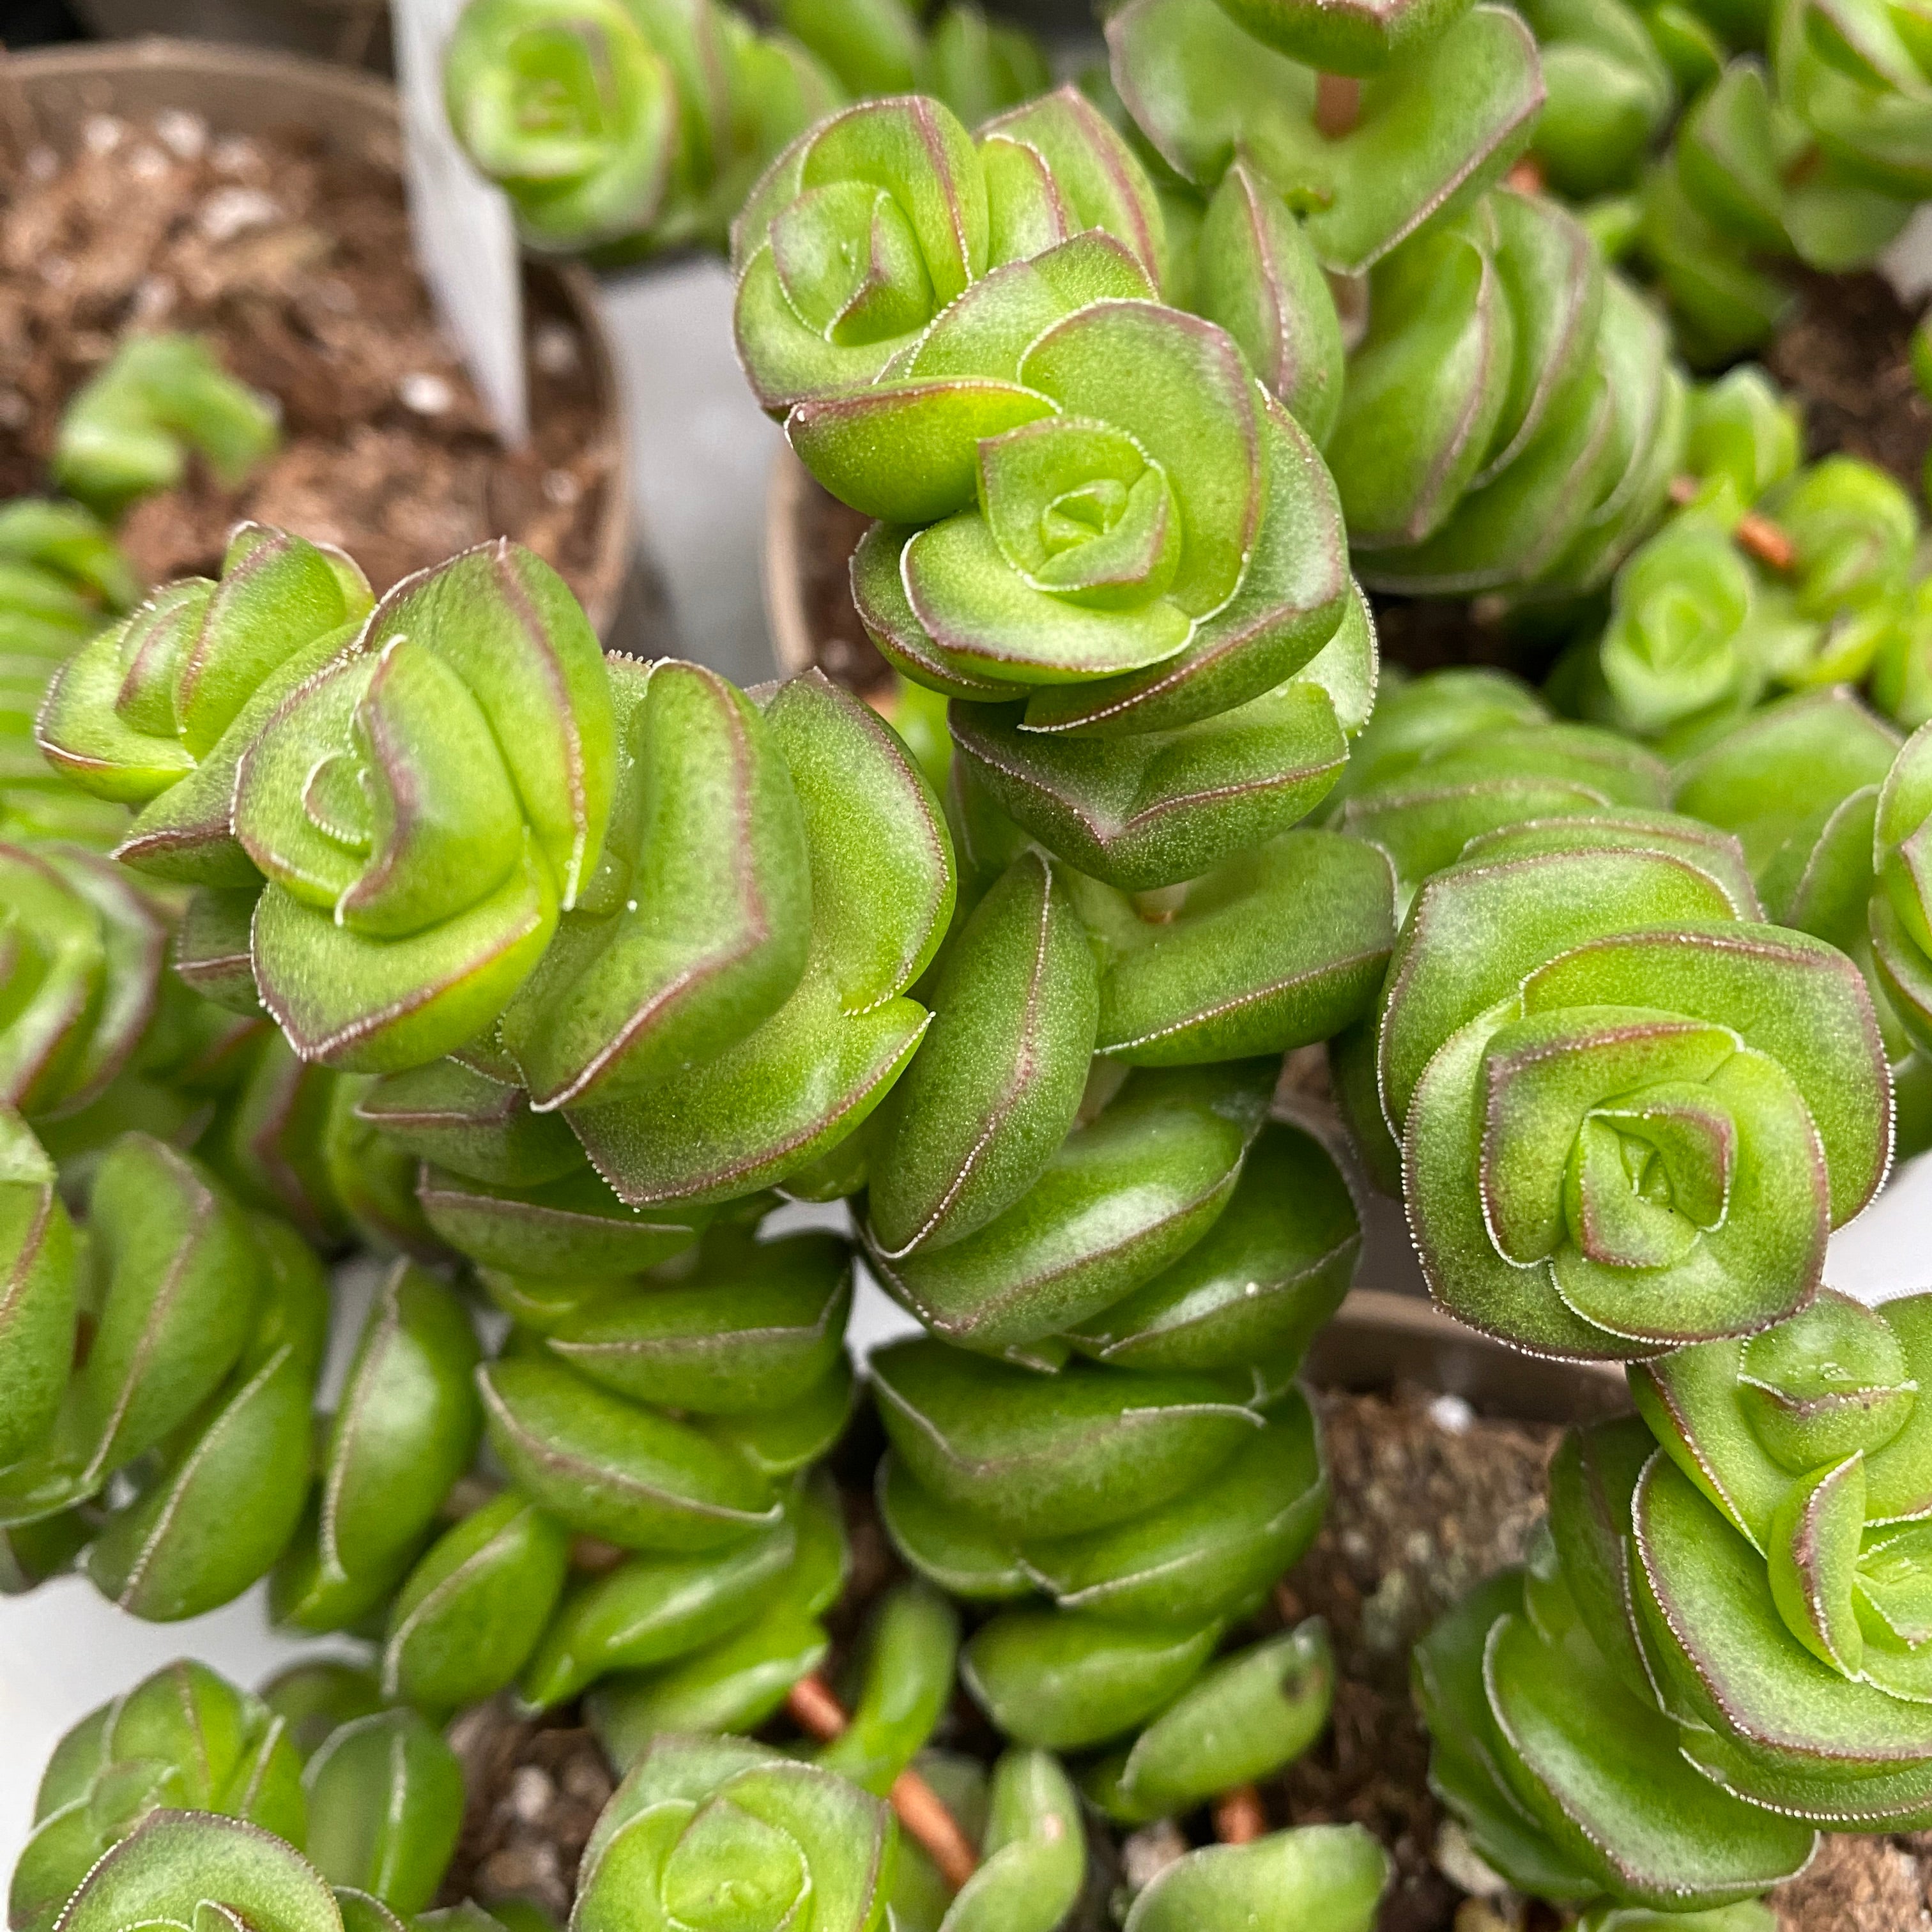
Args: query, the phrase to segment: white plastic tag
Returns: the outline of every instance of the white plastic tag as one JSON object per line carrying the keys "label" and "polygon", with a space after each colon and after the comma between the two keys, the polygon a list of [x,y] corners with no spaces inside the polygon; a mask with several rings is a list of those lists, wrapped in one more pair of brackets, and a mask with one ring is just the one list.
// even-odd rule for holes
{"label": "white plastic tag", "polygon": [[446,119],[441,77],[442,49],[464,0],[392,0],[392,29],[404,122],[406,184],[418,260],[445,325],[451,332],[502,440],[520,448],[529,439],[529,410],[518,251],[512,216],[503,194],[476,173],[454,140]]}

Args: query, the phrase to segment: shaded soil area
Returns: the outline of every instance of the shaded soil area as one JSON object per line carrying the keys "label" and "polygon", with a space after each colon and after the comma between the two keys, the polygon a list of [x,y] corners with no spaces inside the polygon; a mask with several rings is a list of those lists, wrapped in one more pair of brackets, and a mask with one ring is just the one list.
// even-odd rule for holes
{"label": "shaded soil area", "polygon": [[122,533],[136,566],[150,580],[216,568],[230,525],[252,516],[347,548],[379,590],[472,543],[506,533],[529,544],[583,590],[594,567],[600,510],[615,472],[615,424],[601,422],[587,350],[548,278],[530,280],[532,447],[515,453],[501,448],[413,266],[396,158],[333,154],[298,130],[260,140],[218,135],[196,116],[170,111],[146,125],[95,116],[71,156],[39,146],[0,166],[0,499],[44,488],[58,418],[67,401],[130,332],[182,329],[208,338],[230,372],[276,399],[284,419],[281,448],[239,489],[224,488],[196,464],[184,485],[137,506]]}
{"label": "shaded soil area", "polygon": [[892,669],[868,638],[854,604],[850,586],[850,557],[872,521],[811,481],[806,488],[800,552],[803,607],[812,646],[814,662],[834,684],[869,697],[891,684]]}
{"label": "shaded soil area", "polygon": [[1804,407],[1808,454],[1814,458],[1838,451],[1862,458],[1890,470],[1918,500],[1926,457],[1932,448],[1932,406],[1919,392],[1910,367],[1909,342],[1918,311],[1904,304],[1885,278],[1870,272],[1833,276],[1801,269],[1791,275],[1798,296],[1798,309],[1776,338],[1764,360],[1773,375],[1796,395]]}

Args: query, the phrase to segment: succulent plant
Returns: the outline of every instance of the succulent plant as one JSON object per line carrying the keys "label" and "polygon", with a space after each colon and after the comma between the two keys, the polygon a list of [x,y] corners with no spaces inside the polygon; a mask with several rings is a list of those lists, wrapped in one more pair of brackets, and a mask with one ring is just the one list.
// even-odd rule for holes
{"label": "succulent plant", "polygon": [[20,1932],[39,1932],[52,1925],[98,1861],[155,1814],[189,1809],[259,1827],[251,1840],[274,1834],[299,1848],[306,1838],[308,1808],[298,1756],[281,1721],[261,1702],[198,1664],[184,1660],[170,1664],[87,1716],[62,1737],[42,1776],[34,1799],[33,1830],[13,1875],[8,1904],[9,1922]]}
{"label": "succulent plant", "polygon": [[1372,586],[1420,595],[1457,594],[1534,585],[1549,594],[1587,590],[1601,584],[1662,509],[1682,440],[1685,393],[1660,320],[1601,257],[1594,239],[1551,200],[1499,189],[1428,226],[1379,263],[1369,281],[1367,332],[1350,358],[1340,420],[1327,445],[1359,572]]}
{"label": "succulent plant", "polygon": [[1522,148],[1544,98],[1534,41],[1522,19],[1502,7],[1417,1],[1382,7],[1323,8],[1291,0],[1238,0],[1222,11],[1208,0],[1134,0],[1107,21],[1113,83],[1138,129],[1170,169],[1199,195],[1220,199],[1238,168],[1261,232],[1301,232],[1322,267],[1348,275],[1365,271],[1464,191],[1496,179]]}
{"label": "succulent plant", "polygon": [[1826,1235],[1872,1198],[1890,1161],[1892,1100],[1877,1021],[1856,964],[1826,943],[1761,921],[1756,896],[1730,855],[1665,825],[1600,832],[1583,820],[1509,830],[1483,840],[1422,886],[1392,956],[1378,1021],[1375,1064],[1383,1114],[1403,1148],[1403,1190],[1432,1293],[1470,1324],[1540,1353],[1625,1360],[1706,1337],[1751,1332],[1803,1308],[1820,1286]]}
{"label": "succulent plant", "polygon": [[74,784],[97,796],[137,808],[136,820],[116,856],[151,875],[188,884],[232,888],[254,886],[260,876],[230,830],[230,809],[239,759],[279,700],[346,643],[370,603],[366,580],[344,554],[259,524],[244,523],[230,536],[219,584],[190,577],[165,585],[122,622],[101,632],[68,659],[49,691],[37,730],[48,760]]}
{"label": "succulent plant", "polygon": [[[897,412],[916,431],[923,400],[948,410],[952,392],[932,386],[940,377],[982,377],[960,398],[964,420],[935,424],[929,456],[899,468],[890,451],[874,465],[877,482],[904,503],[938,489],[970,496],[973,437],[1026,422],[1041,412],[998,380],[1041,322],[1092,292],[1141,293],[1160,276],[1165,238],[1154,188],[1121,137],[1082,96],[1066,88],[990,122],[976,138],[943,102],[921,95],[862,103],[818,122],[779,156],[750,197],[733,229],[736,336],[741,361],[760,405],[778,414],[818,399],[833,413],[821,433],[834,434],[848,411]],[[925,328],[974,282],[1095,228],[1119,244],[1099,256],[1091,248],[1064,257],[1071,282],[1023,276],[1002,304],[1024,303],[1019,319],[1040,318],[1022,334],[961,340],[942,364],[945,339],[919,357]],[[806,451],[806,460],[836,493],[844,494]]]}
{"label": "succulent plant", "polygon": [[627,0],[469,0],[443,52],[443,94],[451,128],[475,166],[508,193],[524,241],[537,248],[620,260],[683,246],[722,248],[730,224],[760,171],[793,136],[838,100],[838,85],[794,39],[759,33],[737,13],[711,0],[653,8]]}
{"label": "succulent plant", "polygon": [[1869,916],[1873,952],[1880,982],[1890,1006],[1922,1055],[1932,1052],[1932,728],[1922,727],[1904,746],[1877,794],[1875,821],[1876,890]]}
{"label": "succulent plant", "polygon": [[969,128],[1049,91],[1052,83],[1046,56],[1030,33],[1007,20],[990,18],[974,0],[949,0],[927,27],[906,0],[784,0],[777,10],[782,26],[820,61],[853,100],[923,92],[940,99]]}
{"label": "succulent plant", "polygon": [[1391,1870],[1387,1852],[1363,1826],[1345,1824],[1310,1826],[1265,1834],[1246,1844],[1214,1846],[1189,1852],[1166,1867],[1136,1897],[1125,1921],[1125,1932],[1370,1932]]}
{"label": "succulent plant", "polygon": [[1918,1699],[1924,1637],[1906,1605],[1921,1571],[1917,1538],[1926,1484],[1915,1376],[1926,1345],[1928,1297],[1912,1295],[1871,1310],[1828,1289],[1802,1312],[1750,1338],[1704,1342],[1633,1367],[1630,1376],[1640,1418],[1573,1434],[1552,1468],[1549,1538],[1528,1566],[1488,1583],[1435,1630],[1418,1654],[1418,1682],[1437,1745],[1434,1779],[1487,1860],[1544,1895],[1580,1903],[1594,1896],[1680,1911],[1747,1899],[1806,1863],[1816,1828],[1905,1829],[1932,1805],[1932,1744]]}
{"label": "succulent plant", "polygon": [[414,1710],[394,1708],[353,1718],[334,1729],[308,1760],[303,1775],[308,1809],[306,1854],[332,1885],[366,1894],[404,1918],[420,1912],[434,1899],[455,1847],[464,1815],[465,1792],[462,1769],[454,1753],[435,1728]]}
{"label": "succulent plant", "polygon": [[71,398],[62,416],[52,464],[54,481],[62,490],[102,515],[112,518],[135,498],[175,486],[184,476],[190,453],[202,458],[219,482],[233,488],[274,448],[278,438],[278,412],[272,400],[229,376],[207,341],[193,335],[164,334],[127,337],[104,368]]}
{"label": "succulent plant", "polygon": [[[71,1546],[102,1592],[140,1616],[164,1620],[197,1614],[234,1598],[274,1564],[294,1532],[310,1462],[310,1410],[326,1340],[328,1297],[320,1267],[298,1237],[267,1219],[250,1221],[198,1163],[147,1135],[130,1132],[109,1145],[89,1178],[86,1244],[78,1244],[54,1190],[53,1166],[17,1121],[10,1126],[8,1265],[22,1286],[8,1312],[4,1469],[0,1469],[0,1517],[14,1534],[70,1526]],[[83,1358],[74,1363],[75,1322],[84,1309],[91,1336]]]}
{"label": "succulent plant", "polygon": [[344,1932],[344,1907],[320,1873],[285,1839],[243,1820],[208,1813],[168,1808],[154,1811],[88,1871],[56,1922],[64,1932],[128,1932],[158,1922],[190,1922],[200,1914],[245,1923],[262,1932]]}
{"label": "succulent plant", "polygon": [[272,1578],[272,1606],[277,1619],[311,1631],[349,1628],[384,1605],[422,1551],[448,1492],[471,1464],[482,1425],[472,1376],[479,1351],[468,1312],[454,1289],[407,1262],[398,1262],[386,1276],[364,1324],[340,1402],[326,1429],[315,1488],[300,1528]]}
{"label": "succulent plant", "polygon": [[1524,12],[1536,36],[1546,99],[1532,134],[1531,152],[1536,167],[1551,189],[1566,198],[1584,200],[1634,184],[1649,147],[1670,124],[1679,104],[1677,79],[1643,13],[1622,0],[1535,0]]}
{"label": "succulent plant", "polygon": [[100,521],[78,505],[25,496],[0,507],[0,838],[62,837],[100,847],[112,845],[124,828],[124,815],[113,807],[76,794],[47,763],[34,741],[34,727],[47,686],[64,660],[104,625],[136,603],[140,589],[131,568]]}
{"label": "succulent plant", "polygon": [[[268,880],[252,917],[252,965],[264,1004],[302,1056],[355,1071],[382,1072],[433,1060],[489,1027],[536,965],[563,910],[574,906],[597,869],[614,784],[614,726],[608,683],[595,634],[560,578],[530,553],[506,542],[482,546],[397,586],[350,635],[317,644],[326,661],[248,718],[254,731],[233,766],[233,837]],[[248,624],[244,638],[262,653],[277,633]]]}
{"label": "succulent plant", "polygon": [[598,1820],[586,1851],[572,1932],[656,1921],[670,1928],[702,1923],[724,1888],[744,1932],[778,1932],[807,1905],[814,1928],[826,1932],[870,1932],[886,1924],[896,1833],[885,1802],[832,1772],[795,1761],[745,1738],[670,1736],[658,1740],[630,1769]]}
{"label": "succulent plant", "polygon": [[[1076,1362],[1052,1376],[998,1364],[928,1340],[894,1345],[873,1358],[873,1384],[893,1453],[880,1472],[880,1502],[892,1540],[914,1568],[956,1596],[1005,1605],[974,1634],[962,1658],[964,1681],[1005,1736],[1030,1747],[1064,1750],[1114,1741],[1156,1719],[1200,1678],[1228,1623],[1244,1612],[1312,1540],[1326,1496],[1312,1418],[1298,1390],[1256,1390],[1252,1376]],[[1291,1705],[1304,1700],[1287,1690],[1292,1672],[1280,1673],[1276,1688]],[[1055,1607],[1022,1604],[1038,1592]]]}

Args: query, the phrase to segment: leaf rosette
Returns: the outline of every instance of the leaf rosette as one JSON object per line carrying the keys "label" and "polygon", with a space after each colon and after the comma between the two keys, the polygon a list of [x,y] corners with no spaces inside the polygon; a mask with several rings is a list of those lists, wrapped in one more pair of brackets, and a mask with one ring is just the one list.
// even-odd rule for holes
{"label": "leaf rosette", "polygon": [[838,86],[794,40],[760,34],[726,8],[701,0],[646,9],[616,0],[472,0],[459,15],[443,54],[442,90],[451,128],[473,164],[508,194],[524,238],[540,250],[596,251],[614,260],[680,246],[723,247],[729,224],[757,175],[788,140],[838,100]]}
{"label": "leaf rosette", "polygon": [[1422,886],[1393,954],[1378,1019],[1376,1069],[1384,1115],[1402,1143],[1404,1191],[1426,1275],[1442,1304],[1473,1325],[1537,1353],[1624,1360],[1706,1337],[1755,1331],[1804,1306],[1820,1286],[1827,1234],[1864,1207],[1885,1177],[1892,1152],[1892,1096],[1877,1018],[1856,964],[1823,941],[1760,922],[1756,896],[1730,861],[1670,832],[1629,826],[1603,840],[1584,822],[1494,834]]}
{"label": "leaf rosette", "polygon": [[1532,151],[1547,182],[1564,196],[1583,200],[1634,185],[1648,149],[1667,125],[1679,104],[1675,76],[1640,11],[1619,0],[1538,0],[1525,14],[1537,35],[1546,99],[1532,138]]}
{"label": "leaf rosette", "polygon": [[245,888],[259,883],[259,874],[232,834],[230,820],[238,764],[277,700],[348,641],[371,602],[367,582],[346,555],[263,525],[244,522],[230,536],[219,582],[186,578],[162,586],[124,622],[99,634],[70,659],[52,686],[39,717],[38,737],[49,762],[74,784],[97,796],[137,808],[136,820],[116,856],[158,878],[211,886]]}
{"label": "leaf rosette", "polygon": [[1804,1312],[1752,1337],[1702,1342],[1632,1369],[1640,1416],[1571,1436],[1552,1466],[1550,1538],[1523,1571],[1497,1578],[1432,1634],[1418,1655],[1418,1680],[1437,1747],[1434,1780],[1497,1867],[1553,1898],[1715,1909],[1764,1890],[1809,1858],[1815,1829],[1914,1829],[1932,1802],[1932,1738],[1924,1721],[1925,1630],[1909,1607],[1922,1588],[1928,1466],[1918,1394],[1928,1331],[1923,1295],[1868,1308],[1828,1289]]}
{"label": "leaf rosette", "polygon": [[574,1932],[652,1923],[671,1932],[695,1932],[718,1924],[721,1904],[742,1932],[779,1932],[808,1912],[812,1926],[824,1932],[873,1932],[886,1922],[897,1834],[890,1809],[880,1799],[834,1773],[794,1761],[746,1739],[668,1736],[653,1744],[628,1773],[592,1831],[571,1925]]}
{"label": "leaf rosette", "polygon": [[260,1932],[342,1932],[345,1918],[341,1904],[320,1873],[284,1838],[246,1820],[200,1810],[162,1810],[154,1813],[89,1872],[56,1922],[63,1932],[130,1932],[157,1922],[208,1927],[245,1924]]}
{"label": "leaf rosette", "polygon": [[264,1004],[302,1057],[353,1071],[384,1072],[433,1060],[488,1028],[536,966],[564,908],[574,905],[597,866],[610,806],[615,759],[610,687],[596,636],[563,582],[535,556],[506,542],[481,547],[397,586],[370,614],[352,641],[280,699],[260,724],[236,772],[235,836],[269,882],[253,916],[252,959]]}
{"label": "leaf rosette", "polygon": [[[856,1150],[853,1137],[905,1067],[928,1024],[926,1008],[907,995],[946,934],[956,893],[952,843],[938,801],[903,742],[873,711],[812,671],[749,701],[710,672],[670,664],[648,674],[619,672],[614,686],[628,725],[617,825],[607,867],[502,1024],[502,1039],[538,1112],[559,1107],[598,1172],[628,1208],[678,1211],[744,1196],[776,1181],[804,1185]],[[834,1194],[856,1187],[863,1170],[834,1180]]]}
{"label": "leaf rosette", "polygon": [[245,1822],[299,1847],[305,1839],[308,1812],[299,1758],[282,1722],[262,1702],[192,1660],[172,1663],[81,1720],[58,1743],[35,1792],[33,1829],[12,1876],[9,1921],[23,1932],[50,1927],[98,1861],[158,1810],[188,1809]]}
{"label": "leaf rosette", "polygon": [[[1158,280],[1165,248],[1160,208],[1150,181],[1120,136],[1075,91],[1066,88],[989,122],[977,141],[943,101],[918,94],[864,102],[821,121],[780,156],[750,196],[733,229],[732,263],[737,284],[734,324],[740,359],[760,404],[777,413],[806,398],[847,396],[891,376],[932,322],[987,273],[1096,227],[1114,236],[1151,280]],[[1036,413],[1006,404],[1009,423]]]}

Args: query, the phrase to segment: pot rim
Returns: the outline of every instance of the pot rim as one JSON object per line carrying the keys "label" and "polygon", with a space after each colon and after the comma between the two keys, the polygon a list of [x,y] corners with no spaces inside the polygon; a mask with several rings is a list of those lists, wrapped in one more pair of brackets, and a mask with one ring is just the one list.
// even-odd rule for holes
{"label": "pot rim", "polygon": [[1633,1406],[1622,1369],[1606,1363],[1563,1361],[1528,1355],[1465,1327],[1418,1295],[1359,1286],[1350,1291],[1337,1313],[1316,1336],[1304,1359],[1302,1374],[1316,1386],[1367,1393],[1386,1390],[1396,1382],[1411,1382],[1466,1400],[1479,1414],[1500,1419],[1570,1424],[1592,1422],[1630,1412]]}
{"label": "pot rim", "polygon": [[[37,139],[76,126],[83,113],[152,111],[159,98],[124,108],[115,97],[130,84],[139,92],[178,89],[172,104],[202,114],[220,130],[224,109],[247,100],[242,131],[257,131],[292,118],[284,103],[290,95],[314,106],[302,116],[332,146],[364,148],[376,134],[401,141],[400,99],[394,83],[375,74],[288,51],[154,35],[128,40],[33,49],[5,56],[5,78],[32,117]],[[556,291],[584,345],[607,464],[591,571],[580,600],[599,638],[608,638],[618,619],[632,554],[633,485],[616,363],[589,274],[575,264],[552,262],[524,255],[524,274]]]}

